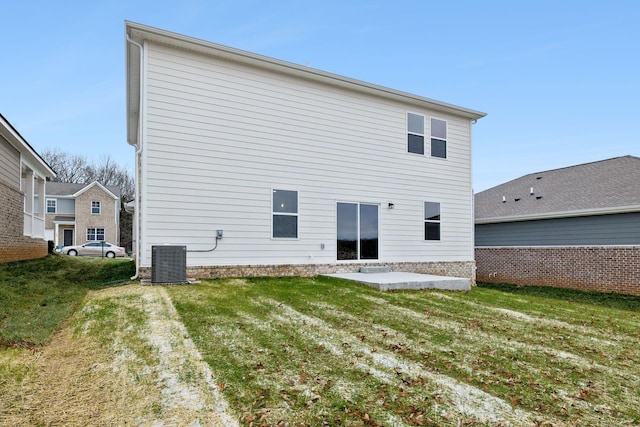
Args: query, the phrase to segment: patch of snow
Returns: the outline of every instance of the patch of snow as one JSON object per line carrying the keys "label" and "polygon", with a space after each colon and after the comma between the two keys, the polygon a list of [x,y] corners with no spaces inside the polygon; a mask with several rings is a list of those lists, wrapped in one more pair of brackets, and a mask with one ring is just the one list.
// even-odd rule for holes
{"label": "patch of snow", "polygon": [[357,337],[335,329],[320,319],[303,314],[291,307],[272,300],[265,299],[266,302],[279,308],[279,313],[273,315],[274,319],[280,322],[293,324],[297,326],[303,324],[308,326],[302,332],[314,338],[329,351],[336,351],[336,355],[343,355],[340,344],[348,344],[349,352],[353,354],[359,353],[364,355],[371,363],[362,362],[357,359],[352,360],[353,366],[374,376],[379,380],[387,383],[397,381],[396,372],[401,372],[414,378],[425,377],[434,383],[443,388],[442,392],[453,402],[457,411],[468,416],[474,417],[485,422],[493,422],[510,421],[532,424],[531,416],[527,412],[514,408],[505,401],[468,384],[462,383],[447,376],[430,372],[422,365],[403,358],[399,358],[394,354],[378,349],[373,351],[368,347],[362,344]]}

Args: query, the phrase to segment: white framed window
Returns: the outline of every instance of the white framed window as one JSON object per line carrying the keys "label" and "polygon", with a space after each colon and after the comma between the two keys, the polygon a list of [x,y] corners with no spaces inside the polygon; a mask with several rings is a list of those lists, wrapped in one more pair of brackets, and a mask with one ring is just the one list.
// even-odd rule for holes
{"label": "white framed window", "polygon": [[424,241],[437,241],[441,240],[441,207],[439,202],[424,202]]}
{"label": "white framed window", "polygon": [[105,239],[105,232],[104,228],[89,227],[87,230],[86,240],[89,241],[104,241]]}
{"label": "white framed window", "polygon": [[431,118],[431,156],[441,158],[447,158],[447,121],[435,118]]}
{"label": "white framed window", "polygon": [[101,202],[99,201],[92,201],[91,204],[91,214],[97,215],[101,214]]}
{"label": "white framed window", "polygon": [[421,154],[424,155],[424,121],[425,117],[423,115],[411,113],[407,113],[407,149],[409,153]]}
{"label": "white framed window", "polygon": [[46,199],[46,213],[57,213],[57,199]]}
{"label": "white framed window", "polygon": [[272,238],[277,239],[281,238],[288,239],[298,239],[298,192],[291,190],[272,189]]}

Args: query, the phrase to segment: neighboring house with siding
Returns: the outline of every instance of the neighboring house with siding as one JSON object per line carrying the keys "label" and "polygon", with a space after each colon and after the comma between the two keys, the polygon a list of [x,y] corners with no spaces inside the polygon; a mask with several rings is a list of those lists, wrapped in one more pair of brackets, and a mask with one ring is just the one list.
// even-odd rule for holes
{"label": "neighboring house with siding", "polygon": [[79,245],[91,241],[106,241],[118,245],[120,238],[120,227],[119,223],[120,207],[120,189],[116,186],[105,186],[96,181],[86,184],[52,182],[48,183],[46,194],[46,231],[47,239],[54,241],[54,245]]}
{"label": "neighboring house with siding", "polygon": [[44,197],[47,180],[56,176],[53,170],[19,133],[4,116],[0,115],[0,197],[1,201],[0,206],[0,262],[5,262],[39,258],[47,255],[47,243],[45,239],[45,214]]}
{"label": "neighboring house with siding", "polygon": [[477,281],[513,283],[523,285],[541,285],[626,293],[640,295],[640,157],[623,156],[590,163],[530,174],[479,193],[475,195],[475,229]]}
{"label": "neighboring house with siding", "polygon": [[[313,275],[321,273],[356,271],[363,265],[384,265],[399,270],[475,278],[471,173],[471,127],[484,113],[146,26],[126,22],[127,116],[128,142],[136,148],[136,189],[134,227],[134,250],[140,275],[148,278],[154,245],[186,245],[188,274],[197,277],[257,275]],[[222,238],[216,239],[216,230],[221,230]]]}

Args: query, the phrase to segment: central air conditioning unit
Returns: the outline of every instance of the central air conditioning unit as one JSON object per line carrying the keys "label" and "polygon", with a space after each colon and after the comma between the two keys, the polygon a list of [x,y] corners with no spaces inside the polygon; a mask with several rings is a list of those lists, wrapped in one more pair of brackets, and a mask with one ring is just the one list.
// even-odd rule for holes
{"label": "central air conditioning unit", "polygon": [[187,283],[186,272],[186,246],[152,245],[152,257],[151,284],[170,284]]}

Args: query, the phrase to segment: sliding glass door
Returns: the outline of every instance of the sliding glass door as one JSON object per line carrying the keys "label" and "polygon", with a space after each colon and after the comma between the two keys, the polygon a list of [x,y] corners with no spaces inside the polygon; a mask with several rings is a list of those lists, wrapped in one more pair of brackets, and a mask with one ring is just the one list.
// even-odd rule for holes
{"label": "sliding glass door", "polygon": [[379,214],[379,206],[374,204],[339,202],[337,205],[337,260],[377,260],[379,248],[379,234],[378,230]]}

